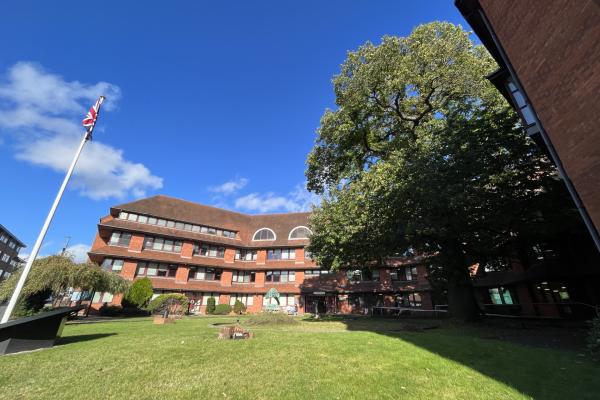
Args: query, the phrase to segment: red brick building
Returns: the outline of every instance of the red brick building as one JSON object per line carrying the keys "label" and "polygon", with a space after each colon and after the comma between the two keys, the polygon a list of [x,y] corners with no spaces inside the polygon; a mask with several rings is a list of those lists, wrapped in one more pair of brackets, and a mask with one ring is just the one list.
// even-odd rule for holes
{"label": "red brick building", "polygon": [[[318,267],[304,250],[309,242],[308,213],[294,213],[259,215],[248,215],[168,197],[160,195],[112,207],[108,215],[100,219],[97,234],[89,254],[92,261],[130,280],[146,276],[150,278],[156,293],[182,292],[192,301],[190,312],[204,313],[209,297],[214,297],[218,304],[233,304],[237,299],[245,304],[249,312],[260,312],[270,300],[263,298],[269,289],[274,288],[280,293],[280,307],[296,306],[300,312],[367,313],[372,305],[413,307],[421,309],[432,309],[431,289],[426,277],[426,268],[422,259],[413,256],[391,259],[385,268],[371,270],[359,268],[332,273]],[[93,299],[93,307],[98,309],[103,303],[120,305],[122,296],[98,292]]]}
{"label": "red brick building", "polygon": [[517,0],[455,0],[455,4],[501,68],[489,78],[519,113],[527,132],[547,153],[554,162],[578,209],[596,246],[600,251],[600,189],[600,59],[600,3],[596,0],[549,0],[545,1]]}

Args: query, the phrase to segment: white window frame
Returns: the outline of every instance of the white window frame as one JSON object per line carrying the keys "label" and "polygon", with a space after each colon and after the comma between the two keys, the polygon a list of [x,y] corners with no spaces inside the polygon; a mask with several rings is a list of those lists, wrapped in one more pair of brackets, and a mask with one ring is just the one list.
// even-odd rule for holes
{"label": "white window frame", "polygon": [[288,240],[306,240],[309,238],[293,238],[291,237],[293,232],[297,230],[298,229],[303,228],[307,229],[312,235],[312,232],[308,227],[304,226],[295,226],[290,232],[288,236]]}
{"label": "white window frame", "polygon": [[[252,237],[252,240],[255,241],[273,241],[277,239],[277,236],[275,232],[271,229],[267,227],[262,227],[264,228],[257,229],[254,233]],[[263,230],[267,230],[271,232],[273,234],[274,238],[272,239],[255,239],[256,236],[258,232],[262,231]]]}

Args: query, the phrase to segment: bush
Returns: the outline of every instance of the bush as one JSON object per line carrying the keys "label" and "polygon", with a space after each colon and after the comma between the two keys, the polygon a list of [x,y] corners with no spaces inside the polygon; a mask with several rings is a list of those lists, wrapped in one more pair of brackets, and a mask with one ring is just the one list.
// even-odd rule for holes
{"label": "bush", "polygon": [[597,359],[600,358],[600,318],[595,318],[592,322],[592,326],[588,334],[587,341],[587,347],[593,358]]}
{"label": "bush", "polygon": [[267,312],[253,315],[247,320],[247,324],[252,325],[287,325],[298,324],[297,320],[290,316],[286,314],[282,313],[273,313]]}
{"label": "bush", "polygon": [[99,311],[100,315],[105,316],[111,317],[118,316],[122,315],[123,308],[120,306],[113,305],[109,305],[105,303],[104,305],[100,307]]}
{"label": "bush", "polygon": [[187,312],[188,308],[189,300],[185,295],[176,293],[169,293],[167,294],[162,294],[158,296],[150,302],[145,309],[151,313],[162,313],[168,307],[170,313],[183,314]]}
{"label": "bush", "polygon": [[213,314],[215,310],[216,301],[214,297],[210,297],[207,301],[206,313],[209,314]]}
{"label": "bush", "polygon": [[225,315],[229,314],[232,310],[232,307],[228,304],[218,304],[220,305],[216,305],[215,309],[213,313],[213,314],[220,315]]}
{"label": "bush", "polygon": [[148,277],[144,277],[133,282],[133,283],[129,289],[125,294],[123,301],[123,305],[126,307],[132,307],[143,308],[147,305],[151,298],[153,294],[153,289],[151,281]]}
{"label": "bush", "polygon": [[246,307],[240,300],[236,300],[236,301],[233,307],[233,311],[237,314],[241,314],[245,312],[246,311]]}

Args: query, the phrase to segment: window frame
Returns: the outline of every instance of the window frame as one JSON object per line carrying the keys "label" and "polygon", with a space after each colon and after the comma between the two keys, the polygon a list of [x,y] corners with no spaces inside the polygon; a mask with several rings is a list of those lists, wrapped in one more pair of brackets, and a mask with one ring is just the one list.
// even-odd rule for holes
{"label": "window frame", "polygon": [[[267,227],[262,227],[264,228],[257,229],[254,233],[252,237],[252,241],[273,241],[277,239],[277,236],[275,232],[271,229]],[[273,236],[273,238],[261,239],[257,239],[256,237],[258,233],[263,231],[270,231]]]}

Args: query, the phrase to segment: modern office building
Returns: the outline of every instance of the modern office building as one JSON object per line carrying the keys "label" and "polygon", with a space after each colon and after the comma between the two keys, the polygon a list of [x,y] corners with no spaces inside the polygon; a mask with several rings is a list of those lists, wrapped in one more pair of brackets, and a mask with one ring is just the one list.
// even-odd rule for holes
{"label": "modern office building", "polygon": [[0,280],[7,279],[22,262],[18,255],[20,250],[26,246],[21,241],[6,228],[0,224]]}
{"label": "modern office building", "polygon": [[[259,312],[274,299],[265,299],[265,294],[273,287],[280,293],[280,307],[296,306],[299,312],[367,313],[372,305],[401,306],[432,310],[431,289],[426,277],[426,267],[422,258],[412,256],[390,259],[384,268],[372,270],[359,267],[333,273],[318,267],[304,249],[309,243],[308,213],[293,213],[258,215],[248,215],[160,195],[112,207],[109,214],[100,219],[97,234],[89,254],[90,260],[132,281],[144,276],[151,279],[155,293],[184,293],[191,301],[190,312],[204,313],[209,297],[214,297],[217,303],[234,304],[237,299],[245,304],[249,312]],[[121,296],[98,292],[93,298],[92,307],[97,309],[103,304],[120,304]]]}
{"label": "modern office building", "polygon": [[600,249],[600,189],[600,60],[600,2],[596,0],[503,1],[491,0],[456,0],[455,4],[499,65],[500,69],[488,77],[519,113],[528,133],[547,153],[555,163],[599,251]]}

